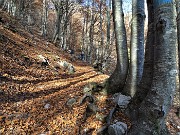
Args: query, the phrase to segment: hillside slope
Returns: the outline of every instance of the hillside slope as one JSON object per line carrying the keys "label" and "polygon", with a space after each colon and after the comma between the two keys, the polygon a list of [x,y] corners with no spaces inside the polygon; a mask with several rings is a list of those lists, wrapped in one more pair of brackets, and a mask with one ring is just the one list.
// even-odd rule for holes
{"label": "hillside slope", "polygon": [[[109,76],[106,75],[98,74],[94,69],[83,62],[77,60],[73,61],[70,61],[71,57],[69,54],[65,53],[50,43],[41,38],[39,35],[32,35],[26,31],[24,29],[16,20],[10,17],[5,12],[0,12],[0,82],[0,134],[16,135],[25,134],[39,134],[43,133],[48,134],[73,134],[71,133],[79,134],[81,127],[93,128],[96,129],[104,123],[95,122],[89,117],[89,122],[85,123],[81,122],[85,109],[85,105],[80,106],[79,101],[83,94],[83,87],[89,82],[101,82]],[[56,63],[60,61],[65,61],[72,64],[75,69],[75,73],[70,74],[65,69],[57,67]],[[78,101],[70,108],[66,106],[66,102],[72,98],[74,98]],[[48,65],[42,65],[42,62],[38,56],[42,56],[48,60]]]}
{"label": "hillside slope", "polygon": [[[97,93],[94,95],[97,99],[96,104],[102,111],[88,117],[84,120],[84,116],[88,102],[82,105],[78,104],[84,95],[83,90],[86,85],[91,82],[102,83],[108,76],[97,72],[86,63],[74,58],[69,54],[64,52],[54,45],[42,38],[38,33],[35,28],[30,30],[25,30],[23,26],[15,19],[4,12],[0,11],[0,134],[13,135],[39,134],[44,135],[68,135],[91,134],[95,135],[97,130],[105,124],[105,121],[101,117],[106,116],[113,107],[113,103],[110,103],[111,95],[107,96]],[[177,127],[179,120],[172,111],[169,120],[169,128],[171,129],[171,133],[174,134],[177,132],[177,128],[174,128],[170,122],[171,118],[176,118],[173,122]],[[120,111],[116,113],[114,119],[126,122],[130,127],[130,123],[128,120]],[[62,66],[62,61],[72,65],[75,70],[74,73],[69,72],[67,68]],[[69,101],[73,101],[72,105],[68,106]],[[37,34],[32,35],[30,31]]]}

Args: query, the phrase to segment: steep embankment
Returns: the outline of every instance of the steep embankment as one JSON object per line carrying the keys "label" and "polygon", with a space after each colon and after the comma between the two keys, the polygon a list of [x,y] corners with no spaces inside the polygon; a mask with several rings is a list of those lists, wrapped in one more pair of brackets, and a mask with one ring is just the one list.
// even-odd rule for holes
{"label": "steep embankment", "polygon": [[[37,34],[32,35],[25,30],[14,18],[10,17],[5,12],[0,12],[0,89],[0,134],[16,135],[25,134],[39,134],[43,133],[48,134],[68,135],[69,134],[78,134],[86,131],[84,129],[94,133],[104,122],[94,120],[95,115],[90,117],[85,121],[83,121],[83,114],[86,110],[86,104],[82,105],[79,105],[79,101],[83,94],[83,87],[89,82],[101,82],[108,77],[107,75],[99,74],[91,67],[85,63],[79,60],[71,61],[70,62],[71,56],[57,48],[55,45],[48,42],[42,38]],[[70,74],[66,68],[61,65],[62,60],[70,64],[75,68],[75,72]],[[99,99],[103,101],[99,105],[99,106],[108,108],[104,113],[108,113],[109,108],[106,101],[107,95]],[[73,98],[77,101],[70,107],[66,105],[67,101]],[[36,33],[36,30],[31,29]],[[48,64],[47,62],[43,60],[48,60]]]}

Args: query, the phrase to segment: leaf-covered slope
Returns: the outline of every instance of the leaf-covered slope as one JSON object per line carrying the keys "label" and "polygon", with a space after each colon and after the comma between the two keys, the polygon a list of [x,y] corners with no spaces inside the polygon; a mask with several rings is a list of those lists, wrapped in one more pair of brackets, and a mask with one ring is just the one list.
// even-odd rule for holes
{"label": "leaf-covered slope", "polygon": [[[62,51],[54,45],[40,37],[36,31],[32,29],[36,34],[32,35],[19,24],[14,18],[10,17],[5,13],[1,11],[0,14],[0,87],[0,134],[11,134],[15,135],[26,134],[39,134],[43,133],[48,134],[78,134],[84,132],[84,129],[89,130],[95,134],[96,130],[103,125],[103,122],[94,119],[95,116],[89,117],[84,123],[83,119],[83,115],[86,109],[86,104],[80,106],[79,101],[83,94],[83,86],[90,82],[101,82],[108,77],[107,75],[99,74],[91,67],[87,64],[76,59],[71,62],[72,58],[69,54]],[[75,69],[75,73],[71,74],[65,69],[62,67],[57,67],[57,62],[61,61],[65,61],[72,64]],[[107,108],[104,113],[107,114],[110,107],[107,106],[106,100],[107,96],[102,96],[98,105],[102,108]],[[70,98],[76,98],[76,103],[70,108],[65,104]],[[43,60],[38,57],[41,56],[48,60],[48,65],[42,65]]]}

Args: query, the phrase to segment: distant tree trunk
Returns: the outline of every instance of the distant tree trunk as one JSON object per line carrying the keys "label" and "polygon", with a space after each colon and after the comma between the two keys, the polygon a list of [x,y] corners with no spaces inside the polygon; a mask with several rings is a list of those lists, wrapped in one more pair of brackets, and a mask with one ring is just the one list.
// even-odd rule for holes
{"label": "distant tree trunk", "polygon": [[117,61],[116,67],[114,71],[110,77],[107,82],[107,85],[106,89],[108,93],[114,93],[122,91],[123,87],[124,87],[127,75],[128,67],[128,56],[127,45],[126,32],[124,22],[124,16],[122,6],[122,0],[112,0],[114,25],[116,41],[116,45]]}
{"label": "distant tree trunk", "polygon": [[52,42],[53,41],[55,44],[58,37],[59,38],[60,38],[61,30],[61,24],[63,13],[63,8],[61,2],[61,1],[57,3],[55,1],[54,3],[55,7],[57,16],[56,20],[55,29],[53,36]]}
{"label": "distant tree trunk", "polygon": [[47,34],[47,15],[48,17],[47,12],[48,12],[47,5],[47,0],[43,0],[43,11],[42,15],[43,13],[42,18],[42,36],[45,38]]}
{"label": "distant tree trunk", "polygon": [[82,31],[82,42],[81,51],[84,51],[85,47],[85,30],[86,18],[84,14],[83,18],[84,16],[83,21],[82,28],[83,26]]}
{"label": "distant tree trunk", "polygon": [[92,59],[92,49],[94,45],[94,21],[95,23],[94,18],[94,8],[93,10],[95,2],[94,0],[92,1],[91,14],[91,22],[90,26],[89,37],[90,43],[88,49],[88,61],[91,65]]}
{"label": "distant tree trunk", "polygon": [[85,61],[89,60],[88,59],[88,47],[89,45],[87,41],[88,39],[88,26],[89,18],[89,14],[87,11],[86,16],[86,22],[85,27],[86,25],[85,30]]}
{"label": "distant tree trunk", "polygon": [[15,4],[13,0],[7,0],[7,2],[6,0],[4,4],[5,8],[9,14],[15,16],[15,8],[16,10]]}
{"label": "distant tree trunk", "polygon": [[103,0],[100,0],[100,29],[101,39],[100,43],[101,51],[99,63],[100,61],[102,63],[103,62],[104,54],[104,38],[103,25],[102,12]]}
{"label": "distant tree trunk", "polygon": [[122,92],[133,97],[137,90],[137,86],[139,83],[141,79],[143,71],[144,55],[144,22],[145,18],[144,5],[144,0],[132,0],[132,15],[131,34],[131,41],[130,46],[131,44],[130,53],[130,65],[128,77],[126,85],[124,90]]}
{"label": "distant tree trunk", "polygon": [[24,14],[25,6],[25,1],[24,0],[20,0],[16,2],[16,11],[15,16],[21,18],[22,19]]}
{"label": "distant tree trunk", "polygon": [[[145,99],[139,106],[138,112],[134,120],[132,120],[132,127],[128,134],[129,135],[137,135],[135,134],[144,135],[169,135],[168,131],[166,127],[165,120],[171,106],[176,88],[177,68],[177,39],[176,41],[177,35],[176,30],[175,15],[173,1],[169,2],[160,0],[154,0],[153,6],[155,7],[154,17],[155,23],[154,21],[155,27],[155,49],[153,77],[152,85]],[[133,116],[133,111],[129,113]]]}
{"label": "distant tree trunk", "polygon": [[63,29],[62,34],[63,32],[62,39],[63,37],[62,42],[62,49],[65,50],[67,49],[67,39],[66,41],[67,32],[68,18],[68,9],[69,11],[68,4],[69,4],[68,0],[66,0],[65,3],[65,11],[63,17]]}
{"label": "distant tree trunk", "polygon": [[2,8],[5,2],[5,0],[0,0],[0,8]]}
{"label": "distant tree trunk", "polygon": [[108,0],[107,13],[106,17],[107,15],[107,24],[106,28],[107,32],[106,38],[107,40],[106,41],[106,45],[104,53],[105,58],[109,57],[108,56],[108,52],[110,44],[110,41],[111,37],[110,39],[111,32],[110,34],[111,30],[111,17],[110,12],[111,8],[110,10],[111,6],[111,0]]}

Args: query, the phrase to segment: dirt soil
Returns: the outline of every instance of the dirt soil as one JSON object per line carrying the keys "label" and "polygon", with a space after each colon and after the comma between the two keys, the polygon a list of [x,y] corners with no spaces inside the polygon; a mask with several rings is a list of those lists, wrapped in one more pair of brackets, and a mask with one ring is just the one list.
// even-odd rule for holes
{"label": "dirt soil", "polygon": [[[72,59],[71,55],[61,50],[53,44],[47,41],[41,37],[36,29],[31,29],[35,34],[33,35],[28,32],[16,19],[1,11],[0,12],[0,135],[43,135],[88,135],[95,135],[98,129],[104,125],[105,125],[105,121],[97,119],[97,114],[89,116],[85,121],[84,118],[84,114],[86,110],[87,103],[80,105],[79,102],[83,95],[83,89],[86,84],[92,82],[101,83],[110,76],[102,74],[96,71],[88,64],[77,59]],[[114,105],[110,100],[112,97],[111,95],[107,96],[96,93],[95,97],[99,99],[97,106],[103,111],[98,113],[101,115],[107,115]],[[175,112],[175,105],[169,113],[167,125],[172,135],[176,135],[180,130],[180,121]],[[61,68],[55,68],[58,61],[66,61],[74,66],[76,72],[72,74]],[[114,118],[115,119],[127,123],[130,128],[130,122],[125,115],[118,111]],[[39,54],[48,59],[49,63],[48,65],[42,65],[38,58]],[[67,106],[67,102],[72,98],[77,101],[71,106]]]}

